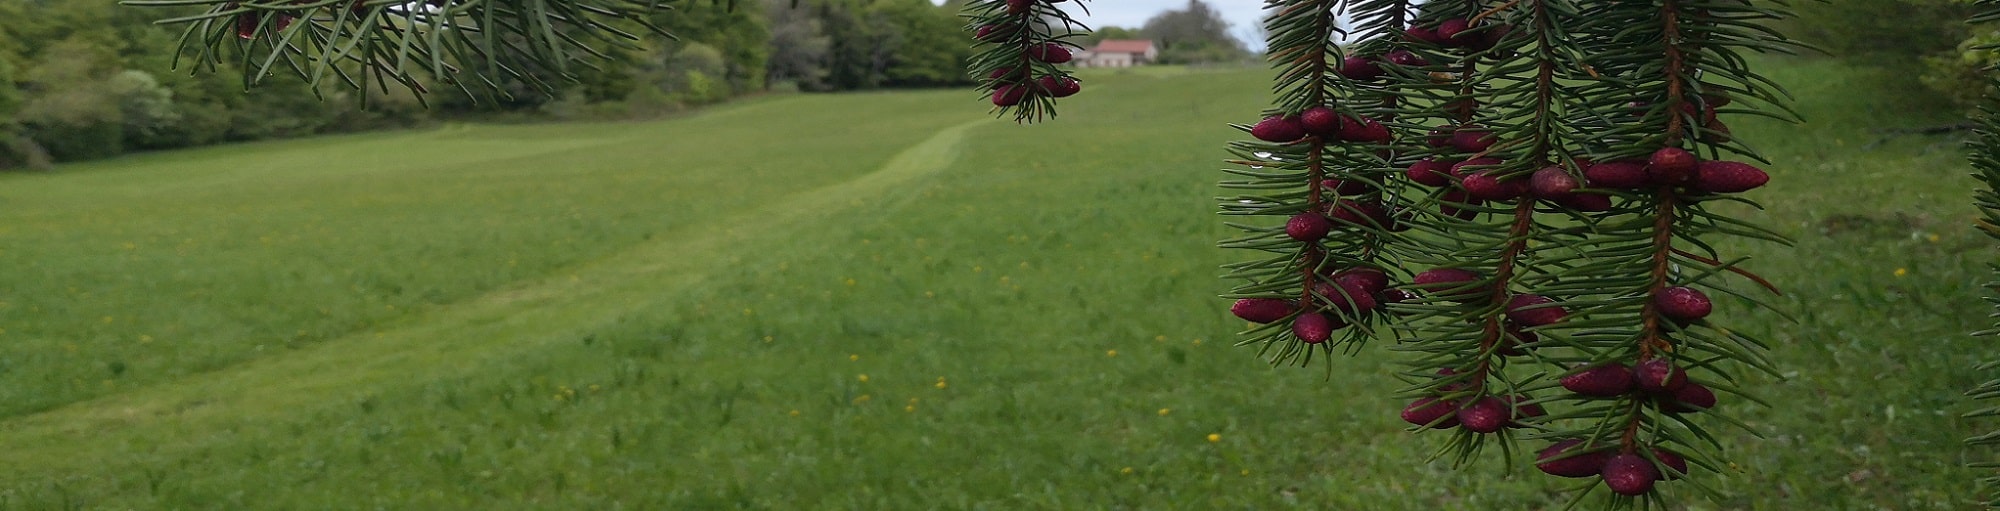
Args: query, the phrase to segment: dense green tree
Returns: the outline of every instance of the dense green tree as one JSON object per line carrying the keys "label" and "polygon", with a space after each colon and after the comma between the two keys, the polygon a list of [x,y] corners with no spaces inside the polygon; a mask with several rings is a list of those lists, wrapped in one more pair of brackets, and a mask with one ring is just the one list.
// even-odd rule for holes
{"label": "dense green tree", "polygon": [[1843,58],[1870,58],[1883,65],[1916,65],[1916,57],[1950,50],[1969,35],[1971,28],[1965,21],[1972,11],[1970,3],[1959,0],[1824,0],[1800,10],[1797,18],[1784,22],[1782,28],[1802,40]]}
{"label": "dense green tree", "polygon": [[1965,23],[1973,10],[1971,2],[1964,0],[1824,0],[1798,10],[1798,18],[1781,22],[1778,28],[1836,57],[1872,67],[1886,67],[1898,71],[1900,76],[1919,78],[1946,99],[1968,106],[1974,104],[1987,86],[1981,69],[1993,59],[1989,52],[1970,51],[1981,41],[1979,34],[1991,34],[1991,30]]}
{"label": "dense green tree", "polygon": [[43,50],[23,77],[26,99],[15,114],[16,121],[22,124],[27,135],[58,159],[84,159],[114,155],[123,151],[122,115],[117,94],[106,81],[116,71],[115,58],[107,49],[86,38],[73,37],[62,40]]}
{"label": "dense green tree", "polygon": [[1190,0],[1184,9],[1165,11],[1149,19],[1140,31],[1145,37],[1155,41],[1160,47],[1159,61],[1163,63],[1202,63],[1241,60],[1249,55],[1241,42],[1229,34],[1230,26],[1212,7],[1200,0]]}
{"label": "dense green tree", "polygon": [[114,74],[106,84],[112,96],[116,98],[125,142],[137,147],[155,147],[164,146],[165,136],[177,128],[182,115],[173,100],[173,91],[165,87],[149,72],[127,69]]}
{"label": "dense green tree", "polygon": [[[940,7],[923,0],[806,0],[795,7],[790,0],[772,0],[770,6],[701,0],[665,0],[646,20],[673,36],[653,35],[636,20],[615,21],[621,30],[645,36],[624,46],[597,44],[605,58],[568,66],[564,77],[532,70],[537,79],[488,69],[496,88],[462,87],[424,77],[415,79],[421,94],[395,84],[357,92],[336,78],[312,85],[282,68],[253,87],[245,87],[242,48],[232,39],[223,39],[214,63],[199,63],[181,52],[181,26],[156,24],[155,20],[198,13],[207,5],[135,9],[109,1],[0,0],[0,169],[108,156],[123,152],[412,125],[437,117],[508,115],[513,117],[650,115],[766,89],[767,73],[811,91],[961,84],[970,50],[955,3]],[[484,60],[459,63],[471,70],[483,69]]]}
{"label": "dense green tree", "polygon": [[829,73],[829,57],[832,41],[827,35],[821,19],[808,9],[795,8],[789,0],[765,0],[765,7],[771,35],[768,44],[767,76],[770,81],[788,83],[807,90],[824,90],[827,86],[825,81]]}
{"label": "dense green tree", "polygon": [[883,50],[887,53],[888,61],[884,71],[885,86],[933,86],[969,83],[965,73],[966,61],[971,55],[971,46],[955,11],[940,8],[925,0],[878,0],[869,8],[870,18],[877,21]]}
{"label": "dense green tree", "polygon": [[1084,36],[1077,41],[1087,48],[1094,46],[1098,42],[1108,39],[1143,39],[1148,38],[1141,29],[1112,26],[1102,26]]}
{"label": "dense green tree", "polygon": [[673,45],[699,43],[719,52],[723,59],[723,73],[715,77],[728,85],[729,90],[739,93],[763,89],[765,65],[769,52],[765,43],[771,36],[762,10],[748,4],[740,5],[730,2],[717,3],[706,0],[677,0],[669,3],[674,9],[658,11],[651,21],[678,37],[678,41],[658,40],[658,44],[671,48],[669,55],[682,51]]}
{"label": "dense green tree", "polygon": [[852,6],[849,0],[827,0],[809,8],[816,10],[822,26],[832,42],[829,49],[827,86],[834,90],[870,89],[881,86],[882,72],[886,65],[886,51],[880,47],[878,27],[867,22],[860,11]]}
{"label": "dense green tree", "polygon": [[826,0],[816,4],[803,4],[799,7],[814,12],[822,32],[829,40],[824,88],[828,90],[848,90],[969,83],[964,74],[964,64],[971,54],[968,37],[954,11],[930,4],[927,0]]}

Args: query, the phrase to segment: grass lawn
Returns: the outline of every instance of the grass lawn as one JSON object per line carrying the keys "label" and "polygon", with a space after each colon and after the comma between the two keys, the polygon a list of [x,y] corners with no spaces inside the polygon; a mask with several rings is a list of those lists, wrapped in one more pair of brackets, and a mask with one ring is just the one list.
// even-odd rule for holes
{"label": "grass lawn", "polygon": [[[1538,509],[1558,506],[1568,482],[1493,461],[1462,471],[1425,460],[1437,439],[1403,432],[1393,355],[1379,345],[1326,369],[1271,368],[1234,341],[1217,267],[1236,256],[1212,247],[1229,233],[1213,213],[1223,144],[1266,103],[1267,71],[1157,71],[1096,74],[1055,123],[1027,128],[988,118],[971,91],[785,96],[736,103],[686,118],[644,123],[476,126],[265,143],[149,155],[0,178],[0,327],[0,509]],[[1771,73],[1800,96],[1803,127],[1743,118],[1731,126],[1775,160],[1773,185],[1750,194],[1771,209],[1756,217],[1799,240],[1797,246],[1725,245],[1758,258],[1751,267],[1783,286],[1793,322],[1723,300],[1721,320],[1769,339],[1787,379],[1752,379],[1772,408],[1734,401],[1722,407],[1756,429],[1727,440],[1737,473],[1707,477],[1721,498],[1667,485],[1689,509],[1967,509],[1976,495],[1961,439],[1987,426],[1958,419],[1988,343],[1964,335],[1986,323],[1982,292],[1993,243],[1972,229],[1971,178],[1953,139],[1908,137],[1877,145],[1873,129],[1950,122],[1880,73],[1815,61],[1775,61]]]}

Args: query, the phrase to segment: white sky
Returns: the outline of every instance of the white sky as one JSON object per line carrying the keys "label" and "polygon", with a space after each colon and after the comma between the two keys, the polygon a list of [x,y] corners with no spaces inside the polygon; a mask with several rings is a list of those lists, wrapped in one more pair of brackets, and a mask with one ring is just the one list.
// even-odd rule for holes
{"label": "white sky", "polygon": [[[1082,19],[1093,28],[1109,25],[1131,28],[1136,28],[1144,24],[1146,20],[1159,12],[1183,8],[1188,0],[1098,0],[1085,2],[1091,13]],[[1263,44],[1255,35],[1254,28],[1262,14],[1263,0],[1202,0],[1221,14],[1230,24],[1231,33],[1254,49],[1262,48]],[[1058,5],[1073,14],[1079,14],[1073,4],[1067,2]]]}
{"label": "white sky", "polygon": [[[1164,11],[1183,8],[1188,0],[1096,0],[1085,2],[1090,14],[1084,15],[1074,2],[1064,2],[1057,5],[1073,15],[1081,15],[1081,19],[1093,29],[1105,26],[1118,26],[1128,28],[1139,28],[1150,17]],[[1221,14],[1230,24],[1231,34],[1244,41],[1247,47],[1260,52],[1264,44],[1255,34],[1254,28],[1262,14],[1263,0],[1202,0]]]}

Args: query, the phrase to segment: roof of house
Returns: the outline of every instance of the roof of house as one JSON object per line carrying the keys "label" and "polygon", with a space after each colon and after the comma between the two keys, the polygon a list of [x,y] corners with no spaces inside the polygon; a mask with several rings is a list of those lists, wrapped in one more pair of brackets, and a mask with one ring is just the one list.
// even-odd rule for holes
{"label": "roof of house", "polygon": [[1149,40],[1129,40],[1107,39],[1099,42],[1092,51],[1102,53],[1144,53],[1151,50],[1153,46],[1153,42]]}

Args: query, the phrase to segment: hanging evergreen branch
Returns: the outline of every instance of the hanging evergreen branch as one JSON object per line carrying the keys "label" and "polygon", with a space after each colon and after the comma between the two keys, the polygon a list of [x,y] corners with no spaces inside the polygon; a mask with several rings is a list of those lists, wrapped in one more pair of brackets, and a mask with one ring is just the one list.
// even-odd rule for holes
{"label": "hanging evergreen branch", "polygon": [[[1393,326],[1408,337],[1397,349],[1413,353],[1412,402],[1403,417],[1418,428],[1454,428],[1444,450],[1462,463],[1495,442],[1508,451],[1516,427],[1556,442],[1536,459],[1544,472],[1594,479],[1576,494],[1581,499],[1601,482],[1619,496],[1606,502],[1610,507],[1658,506],[1657,480],[1686,476],[1689,462],[1714,468],[1720,446],[1690,414],[1715,406],[1714,388],[1731,392],[1737,366],[1770,370],[1757,341],[1707,322],[1708,292],[1738,294],[1720,275],[1738,276],[1763,287],[1769,283],[1716,253],[1705,240],[1724,235],[1784,241],[1781,236],[1710,210],[1713,203],[1749,203],[1732,195],[1764,184],[1763,171],[1721,158],[1722,154],[1756,155],[1731,138],[1715,114],[1733,98],[1781,110],[1782,92],[1747,69],[1736,51],[1784,49],[1788,43],[1755,24],[1783,13],[1726,0],[1612,4],[1569,0],[1437,0],[1417,6],[1399,0],[1354,0],[1342,7],[1328,2],[1273,2],[1271,24],[1280,106],[1249,132],[1263,142],[1239,142],[1233,189],[1282,191],[1225,198],[1224,215],[1290,216],[1287,229],[1237,224],[1247,234],[1224,245],[1273,252],[1274,256],[1228,267],[1246,283],[1236,289],[1238,315],[1267,325],[1247,333],[1246,343],[1278,348],[1273,360],[1292,361],[1318,344],[1358,344],[1380,326]],[[1388,262],[1424,268],[1407,287],[1425,295],[1377,309],[1342,308],[1356,296],[1322,271],[1329,260],[1335,269]],[[1325,196],[1303,185],[1328,176],[1360,182],[1354,191],[1378,206],[1383,225],[1325,238]],[[1329,96],[1343,96],[1335,112],[1391,121],[1382,140],[1357,148],[1330,144],[1307,125]],[[1310,56],[1339,54],[1297,44],[1325,37],[1318,20],[1335,8],[1348,8],[1365,38],[1329,75]],[[1359,323],[1334,343],[1326,329]],[[1530,393],[1561,387],[1560,395],[1531,398]],[[1784,116],[1742,107],[1728,112]]]}
{"label": "hanging evergreen branch", "polygon": [[1393,276],[1385,269],[1383,249],[1404,226],[1390,190],[1385,161],[1394,158],[1391,129],[1375,116],[1383,110],[1371,94],[1361,92],[1358,81],[1379,76],[1344,77],[1343,55],[1336,41],[1344,36],[1335,17],[1340,0],[1292,0],[1267,4],[1267,56],[1277,70],[1277,103],[1258,124],[1236,126],[1256,139],[1231,143],[1231,177],[1220,185],[1242,193],[1221,199],[1222,215],[1271,218],[1271,223],[1230,223],[1245,234],[1221,243],[1223,247],[1264,252],[1260,259],[1228,265],[1225,278],[1241,281],[1226,297],[1238,299],[1231,312],[1258,325],[1247,333],[1243,345],[1257,345],[1273,364],[1309,363],[1315,351],[1330,353],[1338,347],[1354,347],[1374,336],[1374,326],[1385,321],[1384,305],[1412,298],[1406,292],[1389,286]]}
{"label": "hanging evergreen branch", "polygon": [[[1585,3],[1576,16],[1584,22],[1566,28],[1584,44],[1584,70],[1600,77],[1570,91],[1582,106],[1574,120],[1580,131],[1591,135],[1583,147],[1594,162],[1583,173],[1585,186],[1617,194],[1617,204],[1590,225],[1590,233],[1564,245],[1542,263],[1569,267],[1564,288],[1576,290],[1568,302],[1579,309],[1564,349],[1544,359],[1559,366],[1569,408],[1558,412],[1544,435],[1557,441],[1540,452],[1540,469],[1564,477],[1597,477],[1615,496],[1611,506],[1653,508],[1665,504],[1655,482],[1687,477],[1691,466],[1713,470],[1722,465],[1721,446],[1698,417],[1735,423],[1708,410],[1717,405],[1716,390],[1749,397],[1733,385],[1740,366],[1775,372],[1763,355],[1763,343],[1705,319],[1715,307],[1706,293],[1726,293],[1756,304],[1755,297],[1724,284],[1725,274],[1750,276],[1756,285],[1766,283],[1715,252],[1708,240],[1723,235],[1784,242],[1784,237],[1713,210],[1711,203],[1755,204],[1734,195],[1763,185],[1769,176],[1751,165],[1721,160],[1723,153],[1757,157],[1730,136],[1715,114],[1730,102],[1779,106],[1786,97],[1768,81],[1748,69],[1738,50],[1784,50],[1790,43],[1758,25],[1783,13],[1728,0],[1663,0],[1658,3]],[[1783,117],[1757,108],[1731,111]]]}
{"label": "hanging evergreen branch", "polygon": [[[1572,106],[1561,94],[1559,82],[1589,79],[1575,71],[1581,50],[1557,35],[1557,26],[1574,21],[1574,8],[1566,1],[1531,1],[1509,11],[1481,1],[1440,1],[1426,4],[1425,13],[1402,36],[1423,58],[1447,62],[1434,74],[1402,88],[1422,93],[1403,104],[1406,119],[1437,119],[1442,123],[1427,130],[1425,153],[1404,174],[1413,183],[1432,188],[1427,199],[1437,214],[1417,223],[1437,233],[1407,247],[1409,263],[1433,267],[1417,275],[1414,284],[1428,294],[1403,327],[1413,338],[1398,348],[1415,353],[1412,392],[1420,398],[1405,409],[1404,419],[1419,425],[1458,425],[1446,451],[1462,464],[1492,441],[1508,448],[1513,428],[1531,427],[1546,412],[1526,391],[1537,386],[1533,355],[1544,334],[1563,326],[1567,311],[1562,288],[1542,289],[1560,283],[1559,270],[1532,257],[1531,245],[1561,243],[1566,229],[1557,223],[1591,222],[1585,214],[1610,209],[1607,195],[1578,192],[1578,173],[1568,152],[1577,138],[1564,115]],[[1529,371],[1507,371],[1522,362]]]}
{"label": "hanging evergreen branch", "polygon": [[[1734,277],[1775,292],[1770,283],[1717,252],[1708,240],[1727,235],[1785,243],[1783,236],[1712,209],[1715,203],[1756,205],[1735,195],[1762,186],[1769,176],[1752,165],[1722,160],[1725,154],[1760,159],[1717,119],[1720,112],[1788,119],[1784,92],[1748,68],[1739,51],[1788,51],[1792,44],[1762,25],[1785,12],[1736,0],[1660,0],[1656,3],[1545,0],[1270,0],[1266,20],[1277,101],[1255,125],[1235,125],[1255,139],[1233,142],[1220,210],[1242,234],[1220,246],[1262,253],[1254,260],[1227,265],[1234,314],[1255,324],[1240,344],[1259,346],[1274,364],[1308,364],[1314,354],[1353,348],[1393,328],[1404,340],[1397,349],[1414,354],[1410,403],[1403,416],[1417,428],[1456,428],[1444,451],[1463,463],[1492,443],[1510,452],[1516,428],[1555,442],[1537,455],[1537,467],[1552,475],[1593,479],[1575,493],[1582,500],[1601,484],[1614,493],[1606,508],[1654,508],[1666,502],[1655,484],[1721,465],[1720,446],[1699,417],[1739,424],[1713,412],[1717,390],[1751,399],[1732,384],[1744,366],[1773,373],[1759,341],[1709,322],[1713,292],[1764,305],[1723,281]],[[1026,122],[1053,114],[1050,87],[1030,85],[1035,72],[1067,80],[1042,57],[1068,18],[1034,1],[976,3],[967,10],[988,49],[972,66],[997,105]],[[1346,53],[1336,42],[1351,35],[1360,40]],[[1394,287],[1412,266],[1429,269]],[[1351,33],[1338,27],[1343,14],[1357,22]]]}
{"label": "hanging evergreen branch", "polygon": [[978,45],[984,48],[973,57],[969,65],[970,75],[980,81],[979,90],[990,97],[997,116],[1004,116],[1011,112],[1018,123],[1032,123],[1056,116],[1055,99],[1080,93],[1081,83],[1058,65],[1071,61],[1075,51],[1083,48],[1070,40],[1089,31],[1088,27],[1055,5],[1068,0],[978,0],[966,5],[961,14],[971,22],[966,29],[974,32]]}
{"label": "hanging evergreen branch", "polygon": [[[1969,145],[1970,160],[1975,171],[1973,175],[1985,186],[1976,192],[1975,201],[1983,216],[1978,227],[1990,236],[2000,239],[2000,97],[1990,97],[1980,113],[1975,137]],[[1980,480],[1986,506],[2000,507],[2000,462],[1990,461],[1972,462],[1968,466],[1984,473]],[[1974,24],[2000,21],[2000,0],[1981,0],[1976,4],[1980,10],[1971,20]],[[2000,398],[2000,378],[1982,383],[1967,393],[1972,399],[1983,402]],[[1966,440],[1969,445],[1987,446],[2000,445],[2000,431],[1992,431]],[[2000,415],[2000,406],[1987,405],[1964,415],[1968,418],[1988,418]],[[2000,362],[1988,362],[1977,369],[1989,374],[2000,368]],[[2000,336],[2000,324],[1974,335],[1979,336]],[[1997,70],[1989,69],[1989,83],[2000,85],[2000,76],[1990,75]],[[2000,306],[2000,297],[1988,296],[1988,301]],[[2000,51],[2000,46],[1979,48],[1983,51]],[[1988,283],[1988,289],[2000,289],[2000,283]]]}
{"label": "hanging evergreen branch", "polygon": [[425,83],[446,83],[485,97],[508,95],[502,83],[513,79],[545,93],[555,91],[553,80],[572,79],[572,70],[606,56],[601,47],[632,47],[642,31],[668,35],[649,21],[646,15],[664,7],[659,0],[287,0],[246,1],[210,0],[123,0],[123,5],[180,8],[198,13],[165,19],[159,23],[186,25],[180,41],[183,55],[193,58],[196,72],[211,71],[226,58],[240,59],[247,89],[278,73],[291,73],[316,86],[332,79],[366,93],[371,86],[386,91],[390,83],[425,93]]}

